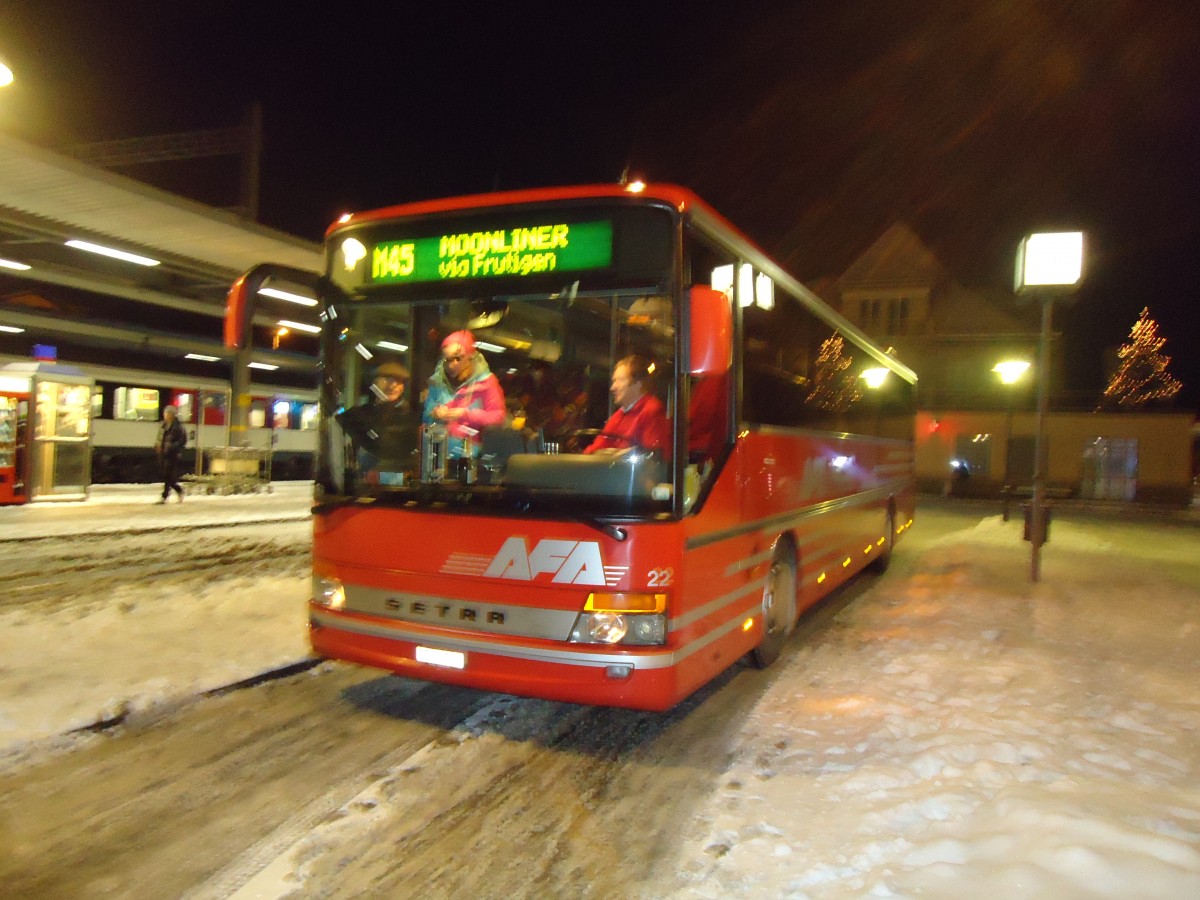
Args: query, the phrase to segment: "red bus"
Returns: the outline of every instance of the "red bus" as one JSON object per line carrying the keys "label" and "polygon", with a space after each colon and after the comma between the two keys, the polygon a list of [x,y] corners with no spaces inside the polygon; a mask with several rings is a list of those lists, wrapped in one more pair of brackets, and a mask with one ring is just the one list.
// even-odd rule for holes
{"label": "red bus", "polygon": [[[417,203],[353,215],[327,232],[327,269],[318,283],[323,333],[310,636],[315,653],[421,679],[564,701],[655,710],[668,709],[747,654],[760,667],[773,662],[801,612],[863,568],[883,568],[914,514],[914,374],[795,280],[691,191],[670,185],[608,185],[509,192]],[[614,409],[630,380],[657,401],[658,439],[642,447]],[[461,420],[443,419],[446,385],[467,396]],[[385,404],[379,383],[407,382],[402,399]]]}

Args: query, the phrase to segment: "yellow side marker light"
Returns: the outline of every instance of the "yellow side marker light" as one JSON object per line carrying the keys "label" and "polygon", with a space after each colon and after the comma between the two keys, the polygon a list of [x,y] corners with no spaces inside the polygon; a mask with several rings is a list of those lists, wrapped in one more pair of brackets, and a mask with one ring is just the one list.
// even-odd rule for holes
{"label": "yellow side marker light", "polygon": [[744,633],[750,631],[753,627],[754,622],[753,618],[748,618],[743,622],[742,629]]}
{"label": "yellow side marker light", "polygon": [[848,557],[843,561],[842,566],[845,567],[849,567],[852,561],[850,557]]}
{"label": "yellow side marker light", "polygon": [[817,577],[816,581],[818,584],[822,583],[826,580],[827,576],[825,572],[823,572]]}
{"label": "yellow side marker light", "polygon": [[644,613],[662,613],[666,606],[667,594],[612,592],[595,592],[590,594],[584,608],[585,612]]}

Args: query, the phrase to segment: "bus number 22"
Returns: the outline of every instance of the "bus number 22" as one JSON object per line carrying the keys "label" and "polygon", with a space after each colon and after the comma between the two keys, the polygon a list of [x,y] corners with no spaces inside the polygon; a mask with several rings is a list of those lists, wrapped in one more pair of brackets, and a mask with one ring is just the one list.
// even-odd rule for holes
{"label": "bus number 22", "polygon": [[661,588],[671,586],[673,579],[673,568],[650,569],[647,576],[648,579],[647,586],[651,588]]}

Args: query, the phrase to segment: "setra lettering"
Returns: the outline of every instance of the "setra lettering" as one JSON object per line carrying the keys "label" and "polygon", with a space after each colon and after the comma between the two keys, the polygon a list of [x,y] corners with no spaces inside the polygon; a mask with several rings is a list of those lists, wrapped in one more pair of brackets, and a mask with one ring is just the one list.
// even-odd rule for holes
{"label": "setra lettering", "polygon": [[386,597],[383,604],[387,610],[416,618],[438,619],[471,623],[483,623],[503,626],[507,617],[502,610],[482,610],[467,606],[460,606],[447,603],[429,603],[425,601],[413,600],[406,601],[396,597]]}

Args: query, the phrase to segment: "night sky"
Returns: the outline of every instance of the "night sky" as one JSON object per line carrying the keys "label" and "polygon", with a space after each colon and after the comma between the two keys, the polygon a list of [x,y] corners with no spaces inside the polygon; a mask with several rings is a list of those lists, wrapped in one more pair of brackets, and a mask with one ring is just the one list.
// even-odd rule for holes
{"label": "night sky", "polygon": [[[1049,227],[1083,228],[1090,238],[1087,280],[1073,305],[1056,309],[1055,325],[1067,333],[1070,388],[1102,388],[1101,351],[1122,343],[1144,305],[1158,321],[1189,407],[1200,405],[1200,263],[1200,21],[1191,2],[1128,0],[978,0],[974,2],[617,2],[546,5],[453,3],[308,4],[227,0],[90,2],[0,2],[0,51],[19,79],[0,99],[0,128],[46,146],[239,124],[251,101],[261,101],[265,126],[260,217],[262,223],[315,240],[340,212],[445,195],[540,185],[615,181],[623,171],[692,186],[804,281],[840,273],[895,220],[907,221],[965,284],[1010,286],[1013,252],[1022,233]],[[236,163],[219,159],[166,165],[141,177],[221,207],[237,203]]]}

